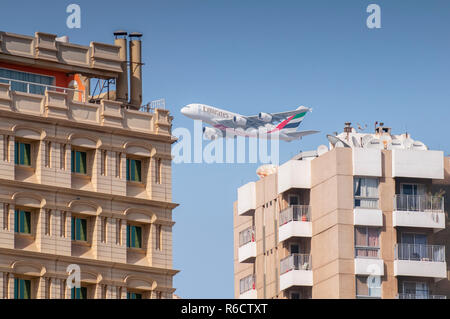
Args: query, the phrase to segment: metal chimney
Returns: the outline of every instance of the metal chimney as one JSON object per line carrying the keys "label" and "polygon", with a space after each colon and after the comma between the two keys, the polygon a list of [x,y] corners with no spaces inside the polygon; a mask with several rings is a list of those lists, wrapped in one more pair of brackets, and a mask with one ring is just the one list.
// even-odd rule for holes
{"label": "metal chimney", "polygon": [[116,100],[122,102],[128,102],[128,82],[127,49],[127,38],[128,33],[124,31],[116,31],[114,33],[115,39],[114,43],[120,47],[119,53],[119,57],[121,61],[121,66],[122,72],[119,76],[116,83]]}
{"label": "metal chimney", "polygon": [[129,33],[130,40],[129,44],[130,50],[130,104],[139,109],[142,104],[142,56],[141,58],[142,44],[141,40],[142,34],[140,33]]}

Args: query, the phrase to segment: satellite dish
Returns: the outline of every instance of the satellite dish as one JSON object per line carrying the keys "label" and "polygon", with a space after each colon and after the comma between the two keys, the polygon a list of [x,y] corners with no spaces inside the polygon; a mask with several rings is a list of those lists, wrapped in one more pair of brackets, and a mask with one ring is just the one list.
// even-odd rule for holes
{"label": "satellite dish", "polygon": [[414,142],[414,140],[410,138],[405,138],[403,142],[403,144],[405,148],[406,149],[410,149],[412,146]]}
{"label": "satellite dish", "polygon": [[257,175],[261,178],[260,179],[269,175],[276,173],[278,169],[278,167],[272,164],[267,164],[259,167],[256,171]]}
{"label": "satellite dish", "polygon": [[356,137],[354,136],[352,136],[352,141],[354,146],[360,148],[361,146]]}
{"label": "satellite dish", "polygon": [[384,145],[380,139],[374,138],[368,142],[366,146],[366,148],[375,149],[384,149]]}
{"label": "satellite dish", "polygon": [[428,149],[426,145],[422,142],[418,141],[414,141],[414,143],[413,143],[411,148],[414,150],[426,150]]}
{"label": "satellite dish", "polygon": [[324,154],[329,151],[328,147],[325,145],[320,145],[319,147],[318,145],[317,152],[318,156],[320,156]]}
{"label": "satellite dish", "polygon": [[327,135],[327,138],[333,146],[338,147],[345,147],[350,148],[350,145],[349,145],[345,142],[338,138],[338,137],[330,135]]}
{"label": "satellite dish", "polygon": [[367,143],[374,137],[371,135],[366,135],[362,137],[362,147],[366,147]]}
{"label": "satellite dish", "polygon": [[404,146],[401,140],[397,139],[393,139],[388,145],[388,150],[397,149],[403,149],[404,147]]}

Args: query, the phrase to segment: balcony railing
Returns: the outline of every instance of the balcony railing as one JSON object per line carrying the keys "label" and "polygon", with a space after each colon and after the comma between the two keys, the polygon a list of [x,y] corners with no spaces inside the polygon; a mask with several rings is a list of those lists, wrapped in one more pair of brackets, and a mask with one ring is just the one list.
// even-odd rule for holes
{"label": "balcony railing", "polygon": [[444,197],[440,196],[418,195],[395,195],[394,200],[394,210],[403,211],[414,211],[423,212],[427,211],[432,212],[444,212]]}
{"label": "balcony railing", "polygon": [[361,246],[355,246],[355,257],[360,258],[379,258],[380,249],[379,247]]}
{"label": "balcony railing", "polygon": [[395,259],[398,260],[424,261],[441,262],[445,262],[445,246],[441,245],[434,245],[412,244],[405,244],[401,243],[395,245]]}
{"label": "balcony railing", "polygon": [[255,275],[250,275],[246,277],[245,277],[240,280],[240,293],[241,295],[246,292],[250,290],[254,290],[255,288]]}
{"label": "balcony railing", "polygon": [[379,205],[378,207],[379,198],[377,197],[370,197],[354,196],[354,207],[357,208],[363,208],[374,209],[378,209]]}
{"label": "balcony railing", "polygon": [[292,270],[311,270],[312,268],[311,260],[311,255],[307,254],[293,254],[291,255],[286,257],[281,260],[280,265],[280,274],[283,274]]}
{"label": "balcony railing", "polygon": [[12,91],[17,91],[21,92],[41,95],[45,95],[45,91],[51,91],[72,94],[74,100],[79,100],[85,103],[85,95],[83,91],[79,90],[55,86],[24,81],[6,78],[0,77],[0,83],[6,83],[10,85]]}
{"label": "balcony railing", "polygon": [[239,247],[251,242],[255,242],[255,234],[254,227],[252,226],[244,230],[239,233]]}
{"label": "balcony railing", "polygon": [[309,222],[311,220],[310,215],[310,206],[306,205],[292,205],[285,209],[280,212],[280,226],[292,221],[307,221]]}
{"label": "balcony railing", "polygon": [[358,294],[356,295],[357,299],[377,299],[381,298],[381,287],[368,287],[367,289],[367,293],[365,294]]}
{"label": "balcony railing", "polygon": [[422,291],[424,292],[416,292],[415,294],[407,293],[399,293],[397,297],[397,299],[446,299],[448,298],[444,295],[431,295],[426,291]]}

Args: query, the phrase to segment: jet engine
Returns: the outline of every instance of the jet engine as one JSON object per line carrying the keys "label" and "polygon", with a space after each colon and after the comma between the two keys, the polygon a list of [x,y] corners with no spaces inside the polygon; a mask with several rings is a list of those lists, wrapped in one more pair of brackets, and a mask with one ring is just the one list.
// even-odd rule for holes
{"label": "jet engine", "polygon": [[222,137],[222,133],[220,130],[213,128],[207,127],[203,127],[203,137],[206,139],[210,140],[214,140]]}
{"label": "jet engine", "polygon": [[233,121],[236,125],[241,126],[245,126],[247,122],[248,121],[244,118],[238,116],[234,116],[233,119]]}
{"label": "jet engine", "polygon": [[260,114],[259,112],[258,118],[264,122],[266,122],[267,123],[272,121],[272,115],[262,112]]}

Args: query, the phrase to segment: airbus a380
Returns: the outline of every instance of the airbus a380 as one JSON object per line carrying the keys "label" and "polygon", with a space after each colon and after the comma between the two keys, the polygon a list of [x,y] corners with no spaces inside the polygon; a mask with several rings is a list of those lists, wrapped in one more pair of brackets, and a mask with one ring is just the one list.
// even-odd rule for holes
{"label": "airbus a380", "polygon": [[296,110],[277,113],[260,113],[254,116],[245,116],[210,106],[201,104],[188,104],[180,110],[182,114],[194,120],[200,120],[214,127],[203,127],[204,137],[211,140],[222,137],[230,137],[239,136],[256,137],[289,141],[300,139],[304,136],[317,133],[320,131],[296,131],[306,115],[311,109],[304,106],[299,106]]}

